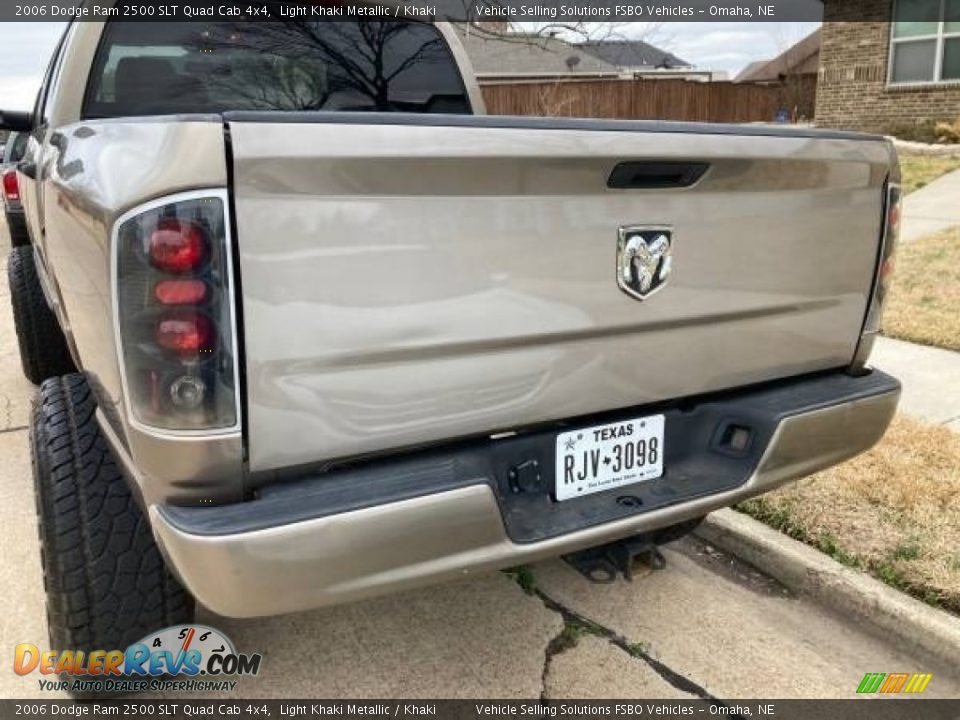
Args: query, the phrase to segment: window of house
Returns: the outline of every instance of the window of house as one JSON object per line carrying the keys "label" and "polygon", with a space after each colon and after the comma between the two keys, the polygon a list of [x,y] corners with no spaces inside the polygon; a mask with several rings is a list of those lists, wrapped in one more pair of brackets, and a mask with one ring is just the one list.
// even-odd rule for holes
{"label": "window of house", "polygon": [[960,0],[896,0],[892,35],[890,83],[924,83],[960,80]]}

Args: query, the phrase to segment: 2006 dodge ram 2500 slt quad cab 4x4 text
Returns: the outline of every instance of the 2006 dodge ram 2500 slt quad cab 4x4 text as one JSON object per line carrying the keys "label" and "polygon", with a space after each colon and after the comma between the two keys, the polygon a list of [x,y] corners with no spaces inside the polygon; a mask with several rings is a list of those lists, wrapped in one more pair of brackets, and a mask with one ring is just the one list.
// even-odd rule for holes
{"label": "2006 dodge ram 2500 slt quad cab 4x4 text", "polygon": [[881,438],[898,404],[898,381],[865,365],[880,319],[897,227],[899,170],[892,146],[881,138],[851,133],[775,127],[486,116],[455,25],[399,21],[148,23],[72,22],[54,55],[33,113],[3,113],[3,126],[31,134],[17,175],[32,244],[13,249],[9,264],[13,306],[25,374],[40,386],[31,433],[52,644],[58,648],[120,648],[162,627],[191,621],[195,600],[221,615],[249,617],[301,610],[567,553],[637,535],[655,542],[680,535],[706,514],[858,454]]}

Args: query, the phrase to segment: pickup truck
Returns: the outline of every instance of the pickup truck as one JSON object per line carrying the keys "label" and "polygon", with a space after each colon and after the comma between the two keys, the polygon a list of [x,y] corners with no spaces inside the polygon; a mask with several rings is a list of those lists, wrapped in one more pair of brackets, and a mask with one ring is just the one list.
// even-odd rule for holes
{"label": "pickup truck", "polygon": [[639,535],[655,544],[679,536],[707,514],[863,452],[883,435],[899,401],[899,382],[867,365],[891,273],[899,210],[899,166],[890,142],[866,134],[773,126],[488,116],[455,28],[440,22],[144,22],[72,22],[55,52],[33,112],[2,112],[2,126],[31,136],[17,178],[32,243],[12,250],[8,268],[25,375],[40,385],[30,431],[51,639],[55,648],[118,648],[164,626],[190,622],[196,601],[223,616],[254,617],[303,610],[569,553]]}
{"label": "pickup truck", "polygon": [[23,154],[27,139],[26,135],[14,133],[9,136],[6,144],[0,152],[0,180],[2,187],[5,220],[12,245],[16,246],[29,243],[22,207],[20,202],[16,166]]}

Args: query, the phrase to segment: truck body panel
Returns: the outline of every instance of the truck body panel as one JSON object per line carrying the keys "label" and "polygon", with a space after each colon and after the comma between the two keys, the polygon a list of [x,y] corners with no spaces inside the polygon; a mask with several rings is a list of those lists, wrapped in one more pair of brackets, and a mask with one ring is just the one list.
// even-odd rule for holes
{"label": "truck body panel", "polygon": [[[848,365],[854,355],[874,274],[889,153],[883,143],[853,139],[696,133],[637,123],[634,131],[550,129],[550,121],[516,121],[515,127],[411,122],[328,122],[270,122],[268,117],[230,120],[237,232],[244,292],[250,467],[255,472],[380,452],[463,436],[500,433],[550,421]],[[619,290],[616,279],[617,228],[629,224],[673,227],[673,272],[665,291],[640,302]],[[652,190],[609,189],[606,181],[615,166],[620,162],[697,161],[710,167],[693,187]]]}
{"label": "truck body panel", "polygon": [[118,217],[151,199],[199,188],[224,188],[228,182],[223,126],[219,118],[180,116],[128,121],[81,121],[50,132],[37,144],[38,162],[44,169],[43,181],[45,232],[35,234],[35,252],[51,289],[60,322],[98,400],[105,431],[115,437],[118,451],[145,500],[178,498],[180,502],[195,503],[207,499],[235,499],[241,496],[243,447],[241,435],[200,438],[177,437],[136,428],[130,422],[123,394],[116,348],[119,341],[114,323],[111,269],[111,231]]}

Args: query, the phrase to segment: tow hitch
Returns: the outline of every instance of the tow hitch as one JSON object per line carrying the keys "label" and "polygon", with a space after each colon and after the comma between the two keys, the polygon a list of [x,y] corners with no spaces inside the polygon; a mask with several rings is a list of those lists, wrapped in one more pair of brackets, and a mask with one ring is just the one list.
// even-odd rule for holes
{"label": "tow hitch", "polygon": [[654,571],[664,570],[667,561],[658,548],[662,545],[678,540],[693,531],[703,521],[701,516],[655,531],[634,536],[563,556],[563,560],[591,582],[598,584],[609,584],[615,581],[619,571],[627,581],[632,581],[634,572],[635,563],[639,560]]}
{"label": "tow hitch", "polygon": [[635,562],[639,560],[655,571],[664,569],[667,561],[650,535],[641,535],[617,541],[563,556],[563,560],[591,582],[597,584],[609,584],[615,582],[618,570],[628,582],[632,582]]}

